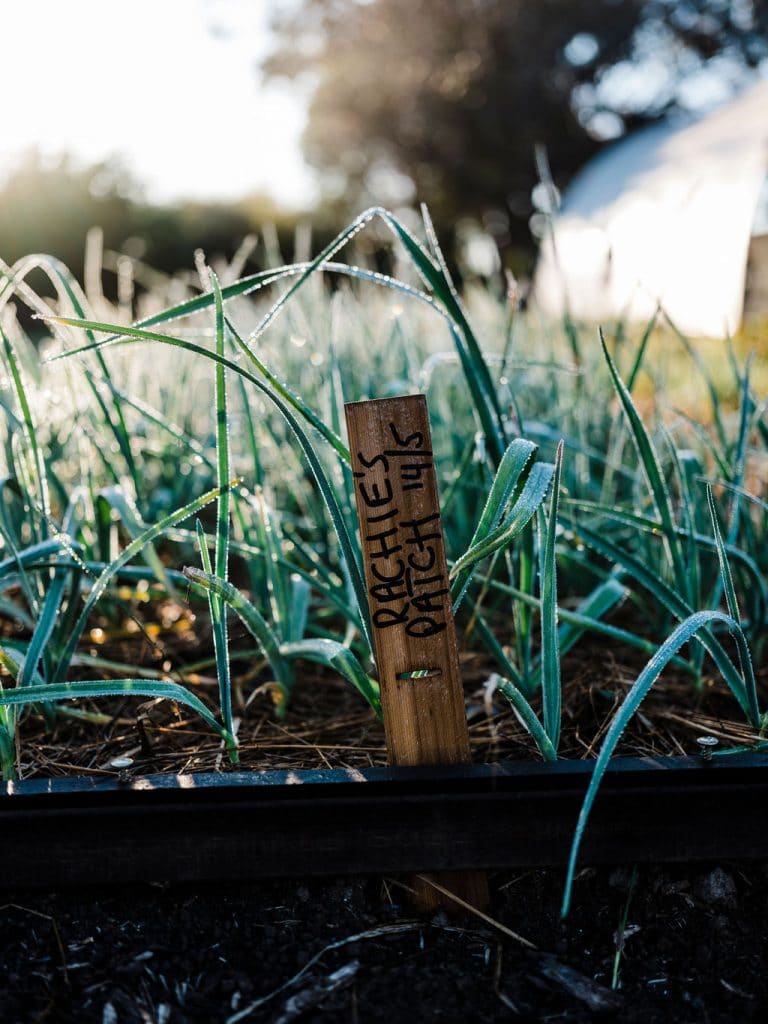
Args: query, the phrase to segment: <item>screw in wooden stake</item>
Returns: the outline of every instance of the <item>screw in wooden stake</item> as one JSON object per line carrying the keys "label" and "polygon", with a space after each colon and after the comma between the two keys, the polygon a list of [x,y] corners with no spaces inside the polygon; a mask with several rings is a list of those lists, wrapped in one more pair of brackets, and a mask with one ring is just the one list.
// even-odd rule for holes
{"label": "screw in wooden stake", "polygon": [[[345,406],[375,657],[377,664],[388,753],[392,765],[429,765],[470,763],[469,740],[448,577],[426,399],[421,395],[352,403]],[[439,874],[440,883],[476,907],[488,903],[487,879],[482,872],[464,871]],[[438,890],[417,880],[417,900],[424,909],[444,904]]]}

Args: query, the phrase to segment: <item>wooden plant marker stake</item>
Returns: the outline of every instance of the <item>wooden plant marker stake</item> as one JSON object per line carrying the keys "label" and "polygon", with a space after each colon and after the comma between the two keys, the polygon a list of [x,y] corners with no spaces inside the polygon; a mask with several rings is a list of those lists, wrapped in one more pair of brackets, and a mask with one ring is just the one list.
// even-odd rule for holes
{"label": "wooden plant marker stake", "polygon": [[[470,762],[470,749],[449,584],[426,399],[424,395],[349,403],[345,406],[374,648],[380,685],[387,748],[391,764],[401,766],[463,764]],[[442,872],[434,878],[475,907],[488,905],[487,878],[482,872]],[[416,880],[417,901],[425,910],[448,904],[438,890]]]}

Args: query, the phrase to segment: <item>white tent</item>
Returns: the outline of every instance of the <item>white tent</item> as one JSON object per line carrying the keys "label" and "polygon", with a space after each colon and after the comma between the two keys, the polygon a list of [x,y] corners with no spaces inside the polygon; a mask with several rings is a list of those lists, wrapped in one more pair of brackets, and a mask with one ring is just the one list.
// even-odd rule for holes
{"label": "white tent", "polygon": [[[534,284],[535,301],[544,312],[558,314],[567,306],[574,316],[595,321],[623,317],[647,322],[660,302],[679,328],[690,334],[721,336],[738,328],[743,318],[750,246],[753,234],[768,231],[760,206],[768,201],[768,81],[762,81],[705,117],[686,124],[671,121],[644,129],[602,152],[577,175],[567,192],[554,224],[554,238],[543,242]],[[755,293],[764,286],[753,280]],[[755,254],[764,249],[752,245]]]}

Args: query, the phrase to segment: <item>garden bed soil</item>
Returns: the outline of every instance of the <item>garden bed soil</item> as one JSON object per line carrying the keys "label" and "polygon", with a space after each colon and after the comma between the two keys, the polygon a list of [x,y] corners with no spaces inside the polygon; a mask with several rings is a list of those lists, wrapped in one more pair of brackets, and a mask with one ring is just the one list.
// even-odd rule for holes
{"label": "garden bed soil", "polygon": [[[77,707],[100,717],[100,724],[62,716],[51,733],[40,718],[27,718],[19,727],[19,779],[70,776],[116,776],[113,759],[131,757],[130,775],[224,771],[229,763],[220,739],[191,712],[166,700],[142,701],[135,697],[78,701]],[[232,665],[241,769],[264,770],[379,767],[388,764],[382,724],[349,684],[309,663],[301,670],[285,717],[277,717],[263,663],[253,657]],[[666,757],[696,754],[698,736],[715,735],[723,748],[753,745],[759,738],[745,721],[730,691],[714,673],[706,675],[698,692],[691,679],[670,666],[632,720],[617,749],[617,756]],[[563,712],[560,757],[567,759],[593,758],[617,709],[648,657],[630,648],[608,649],[596,641],[583,643],[563,659]],[[482,652],[461,655],[472,758],[476,764],[507,760],[541,760],[534,743],[500,692],[490,695],[485,685],[495,666]],[[213,672],[185,673],[182,666],[208,652],[205,638],[169,631],[153,639],[153,645],[135,635],[92,649],[106,660],[147,667],[167,666],[168,678],[185,683],[204,700],[217,700],[217,684]],[[757,671],[761,703],[768,699],[768,666]]]}
{"label": "garden bed soil", "polygon": [[[267,999],[243,1020],[266,1021],[502,1021],[515,1020],[590,1021],[599,1016],[631,1023],[762,1021],[767,995],[768,866],[727,864],[639,868],[624,929],[620,927],[631,889],[632,868],[587,868],[577,877],[572,914],[564,925],[559,918],[563,869],[506,871],[491,874],[491,923],[475,916],[415,919],[407,901],[406,879],[384,878],[131,886],[127,888],[14,891],[9,863],[0,900],[1,1024],[50,1021],[59,1024],[174,1024],[226,1022],[258,1000]],[[61,717],[51,733],[33,715],[21,722],[19,777],[118,776],[114,758],[132,757],[131,775],[228,770],[221,742],[196,719],[169,703],[118,699],[78,705],[103,717],[99,724]],[[260,667],[252,661],[234,662],[236,688],[248,703],[238,711],[241,767],[248,770],[373,767],[387,764],[382,726],[347,684],[307,667],[284,719],[276,718]],[[662,757],[695,753],[697,735],[716,735],[726,748],[755,740],[722,682],[708,677],[698,693],[689,680],[668,669],[623,738],[617,754]],[[608,651],[600,642],[584,643],[564,660],[563,757],[593,758],[612,716],[647,658],[631,650]],[[480,655],[462,659],[473,761],[540,758],[504,699],[483,690],[492,666]],[[193,632],[176,629],[99,646],[98,655],[125,663],[154,665],[168,672],[210,650]],[[215,701],[216,680],[203,672],[184,679],[196,692]],[[609,989],[621,932],[625,942],[617,993]],[[502,929],[509,929],[537,947],[534,951]]]}
{"label": "garden bed soil", "polygon": [[[529,1020],[575,1022],[603,1019],[648,1024],[713,1024],[764,1020],[768,980],[764,967],[768,953],[768,865],[726,865],[640,869],[634,880],[631,868],[585,870],[578,877],[571,916],[564,925],[557,917],[564,873],[540,870],[492,875],[491,923],[476,916],[414,918],[401,879],[272,882],[257,885],[145,886],[119,890],[73,889],[52,893],[4,892],[0,909],[0,973],[4,980],[0,1022],[14,1024],[49,1021],[58,1024],[220,1024],[264,1000],[240,1019],[254,1021],[445,1022]],[[624,936],[617,991],[610,991],[616,952]]]}

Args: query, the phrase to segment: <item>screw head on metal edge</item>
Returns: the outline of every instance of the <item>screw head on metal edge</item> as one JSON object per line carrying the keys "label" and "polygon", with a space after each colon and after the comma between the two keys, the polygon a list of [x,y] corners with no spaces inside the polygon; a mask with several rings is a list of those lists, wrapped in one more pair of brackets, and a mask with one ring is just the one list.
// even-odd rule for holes
{"label": "screw head on metal edge", "polygon": [[699,753],[703,760],[708,761],[711,759],[714,750],[719,744],[719,740],[713,736],[709,735],[697,737],[696,742],[699,748]]}

